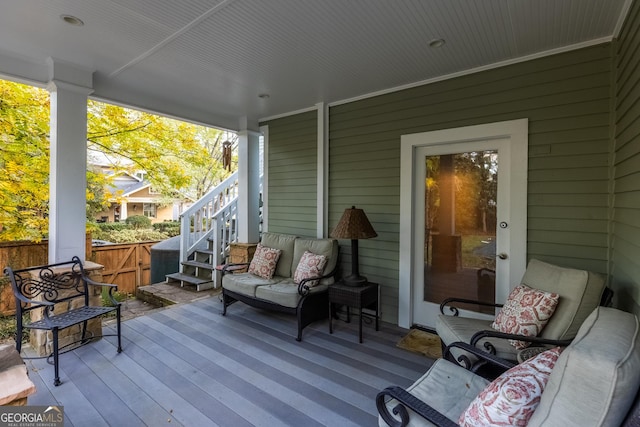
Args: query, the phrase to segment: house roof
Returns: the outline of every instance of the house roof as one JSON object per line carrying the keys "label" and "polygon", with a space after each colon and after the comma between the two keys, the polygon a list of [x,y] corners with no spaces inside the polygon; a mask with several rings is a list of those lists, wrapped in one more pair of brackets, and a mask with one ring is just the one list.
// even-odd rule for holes
{"label": "house roof", "polygon": [[[618,33],[632,0],[397,0],[201,0],[179,1],[172,0],[104,1],[64,0],[48,1],[26,0],[4,2],[0,19],[0,74],[43,84],[48,81],[54,64],[65,69],[63,75],[71,76],[79,69],[93,74],[93,97],[229,129],[254,128],[260,119],[312,108],[318,103],[333,103],[521,60],[612,40]],[[83,20],[84,26],[73,26],[60,19],[65,13]],[[430,42],[441,38],[446,42],[440,48],[429,48]]]}

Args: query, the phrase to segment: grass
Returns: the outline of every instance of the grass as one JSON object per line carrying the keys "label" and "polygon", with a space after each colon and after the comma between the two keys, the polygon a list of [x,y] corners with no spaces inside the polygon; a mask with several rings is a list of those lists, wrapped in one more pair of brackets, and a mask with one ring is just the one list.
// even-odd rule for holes
{"label": "grass", "polygon": [[[15,315],[8,316],[0,316],[0,343],[6,342],[15,339],[16,327],[16,322]],[[23,317],[23,324],[27,324],[30,320],[29,314],[25,314]],[[29,333],[23,331],[23,342],[27,342],[29,338]]]}

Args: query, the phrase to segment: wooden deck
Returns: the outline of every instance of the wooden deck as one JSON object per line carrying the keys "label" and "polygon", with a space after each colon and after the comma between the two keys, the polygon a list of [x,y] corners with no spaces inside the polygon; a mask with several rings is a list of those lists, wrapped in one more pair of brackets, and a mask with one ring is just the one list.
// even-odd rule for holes
{"label": "wooden deck", "polygon": [[[377,426],[375,394],[388,385],[408,386],[426,371],[431,363],[430,359],[396,348],[395,344],[406,331],[383,322],[378,333],[370,323],[364,326],[364,344],[357,344],[357,322],[334,322],[334,335],[328,334],[328,320],[307,327],[300,343],[295,341],[295,321],[292,317],[254,309],[239,303],[230,307],[226,317],[221,316],[221,303],[216,296],[187,304],[179,305],[123,322],[123,353],[117,355],[113,337],[108,337],[62,355],[60,375],[63,385],[53,387],[53,366],[42,359],[26,360],[30,376],[37,386],[38,392],[29,398],[29,405],[64,405],[65,426],[253,426]],[[105,327],[105,334],[114,332]]]}

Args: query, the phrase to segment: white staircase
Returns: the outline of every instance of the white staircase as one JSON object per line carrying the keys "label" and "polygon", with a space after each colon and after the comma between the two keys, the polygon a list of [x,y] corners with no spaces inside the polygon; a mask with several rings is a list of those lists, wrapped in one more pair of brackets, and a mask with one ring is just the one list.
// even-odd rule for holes
{"label": "white staircase", "polygon": [[181,286],[195,286],[197,291],[218,287],[220,283],[220,272],[216,270],[216,266],[222,265],[228,254],[229,244],[237,241],[237,215],[238,181],[236,172],[204,196],[182,214],[181,219],[180,264],[180,271],[166,276],[166,283],[179,282]]}

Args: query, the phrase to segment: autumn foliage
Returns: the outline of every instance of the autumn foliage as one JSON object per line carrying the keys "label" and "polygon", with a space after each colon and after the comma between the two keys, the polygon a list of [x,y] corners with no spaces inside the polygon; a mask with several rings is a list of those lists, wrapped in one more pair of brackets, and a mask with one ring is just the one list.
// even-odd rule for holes
{"label": "autumn foliage", "polygon": [[[231,174],[222,167],[222,143],[228,140],[235,146],[235,134],[117,106],[88,100],[87,147],[89,156],[99,152],[102,158],[108,158],[114,171],[138,172],[143,170],[153,187],[169,200],[175,197],[190,197],[196,200]],[[39,240],[46,237],[48,230],[49,178],[49,94],[46,90],[7,81],[0,80],[0,241],[27,240]],[[118,200],[118,194],[110,192],[109,177],[90,167],[87,173],[87,217],[90,225],[96,212],[102,211],[110,203]]]}

